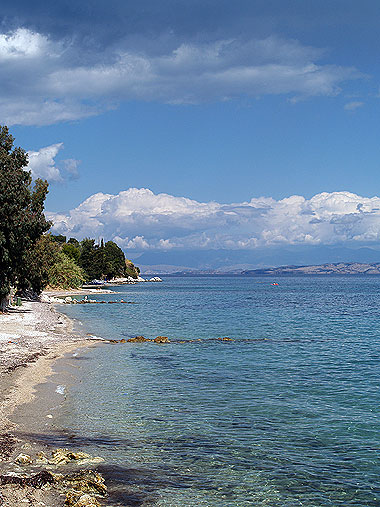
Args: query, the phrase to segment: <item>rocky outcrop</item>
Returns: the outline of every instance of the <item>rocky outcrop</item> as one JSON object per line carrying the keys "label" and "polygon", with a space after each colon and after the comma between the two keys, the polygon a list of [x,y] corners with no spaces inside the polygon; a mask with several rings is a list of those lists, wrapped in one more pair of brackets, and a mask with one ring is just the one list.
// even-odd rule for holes
{"label": "rocky outcrop", "polygon": [[139,343],[152,341],[142,336],[136,336],[136,337],[128,339],[127,342],[132,343]]}
{"label": "rocky outcrop", "polygon": [[167,338],[169,337],[163,336],[160,336],[156,337],[153,341],[156,343],[170,343],[169,339]]}

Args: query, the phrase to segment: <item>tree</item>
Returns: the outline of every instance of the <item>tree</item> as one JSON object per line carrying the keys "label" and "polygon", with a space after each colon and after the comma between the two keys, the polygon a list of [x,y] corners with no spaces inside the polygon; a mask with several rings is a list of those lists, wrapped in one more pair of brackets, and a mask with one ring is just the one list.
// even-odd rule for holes
{"label": "tree", "polygon": [[47,221],[43,213],[45,200],[48,190],[48,183],[37,178],[33,190],[31,186],[32,182],[30,171],[26,170],[28,160],[26,152],[19,147],[13,148],[14,139],[6,126],[0,126],[0,310],[4,311],[7,304],[11,285],[15,284],[22,269],[25,258],[43,233],[49,229],[51,224]]}
{"label": "tree", "polygon": [[112,241],[107,241],[104,246],[105,264],[105,274],[108,279],[116,277],[121,277],[125,276],[126,269],[125,262],[125,257],[124,253],[118,245]]}
{"label": "tree", "polygon": [[71,237],[67,242],[68,244],[72,244],[77,247],[80,248],[80,242],[75,238]]}
{"label": "tree", "polygon": [[32,249],[28,253],[25,258],[19,278],[18,289],[22,291],[29,289],[38,294],[50,283],[49,276],[49,272],[51,268],[56,262],[60,251],[60,247],[58,243],[52,239],[50,234],[41,236]]}
{"label": "tree", "polygon": [[95,265],[94,267],[95,247],[95,239],[85,238],[80,242],[81,248],[81,252],[79,262],[80,267],[84,270],[87,280],[91,280],[97,277],[97,270]]}
{"label": "tree", "polygon": [[85,275],[82,269],[77,265],[73,259],[66,256],[63,252],[58,252],[57,261],[49,270],[49,284],[53,287],[57,287],[66,289],[77,288],[81,286],[85,280]]}
{"label": "tree", "polygon": [[62,244],[66,243],[66,236],[62,235],[55,235],[51,234],[51,239],[56,242]]}
{"label": "tree", "polygon": [[[76,264],[79,264],[79,261],[81,253],[79,246],[74,245],[73,243],[64,243],[62,247],[62,251],[65,255],[74,260]],[[79,245],[79,241],[78,244]]]}

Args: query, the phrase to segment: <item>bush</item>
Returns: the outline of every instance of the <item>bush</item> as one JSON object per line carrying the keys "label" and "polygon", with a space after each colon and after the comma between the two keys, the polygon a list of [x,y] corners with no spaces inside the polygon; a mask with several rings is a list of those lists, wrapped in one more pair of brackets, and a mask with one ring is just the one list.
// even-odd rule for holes
{"label": "bush", "polygon": [[67,289],[77,288],[81,287],[85,280],[85,275],[82,269],[78,266],[73,259],[68,257],[60,251],[57,256],[57,260],[49,270],[49,285],[52,287],[57,287]]}

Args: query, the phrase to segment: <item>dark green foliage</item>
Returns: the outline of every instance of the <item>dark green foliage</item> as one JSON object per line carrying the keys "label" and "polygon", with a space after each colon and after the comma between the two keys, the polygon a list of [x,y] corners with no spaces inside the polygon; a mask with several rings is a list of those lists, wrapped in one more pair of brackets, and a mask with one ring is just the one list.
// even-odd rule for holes
{"label": "dark green foliage", "polygon": [[80,242],[75,238],[71,238],[66,242],[69,244],[71,244],[79,248],[80,248]]}
{"label": "dark green foliage", "polygon": [[60,235],[51,235],[51,238],[52,240],[62,244],[66,243],[66,236]]}
{"label": "dark green foliage", "polygon": [[[80,255],[81,255],[80,247],[76,246],[72,243],[64,243],[62,247],[62,252],[68,257],[72,259],[73,259],[76,264],[79,264]],[[79,241],[78,244],[79,246]]]}
{"label": "dark green foliage", "polygon": [[10,135],[7,127],[3,126],[0,130],[0,306],[4,307],[11,285],[15,284],[23,270],[23,266],[34,245],[44,232],[50,228],[50,224],[46,219],[43,213],[45,197],[48,191],[48,185],[46,181],[36,180],[34,188],[31,187],[32,179],[29,171],[25,170],[28,160],[25,151],[20,148],[13,148],[14,138]]}
{"label": "dark green foliage", "polygon": [[79,262],[80,267],[84,270],[87,280],[90,280],[96,278],[98,274],[96,267],[94,264],[94,260],[96,248],[94,239],[86,238],[80,242],[81,248],[81,252]]}
{"label": "dark green foliage", "polygon": [[39,294],[44,288],[50,284],[49,275],[49,271],[56,262],[60,251],[60,244],[52,240],[51,235],[43,235],[40,238],[31,250],[25,260],[18,284],[18,287],[20,291],[31,288],[35,292]]}
{"label": "dark green foliage", "polygon": [[108,279],[119,277],[124,277],[126,272],[125,267],[125,257],[124,253],[117,244],[112,241],[107,241],[104,247],[105,261],[105,274]]}

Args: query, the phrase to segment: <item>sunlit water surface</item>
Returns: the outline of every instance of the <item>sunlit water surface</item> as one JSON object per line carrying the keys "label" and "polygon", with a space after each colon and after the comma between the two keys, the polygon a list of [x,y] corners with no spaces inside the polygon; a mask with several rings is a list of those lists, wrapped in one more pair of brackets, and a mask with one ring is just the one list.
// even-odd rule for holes
{"label": "sunlit water surface", "polygon": [[[109,500],[111,505],[201,506],[261,506],[280,507],[309,506],[380,506],[380,419],[380,355],[379,342],[380,320],[380,277],[289,277],[277,279],[279,285],[273,287],[271,278],[231,277],[206,277],[202,278],[166,278],[163,283],[150,283],[113,288],[123,294],[95,296],[99,300],[126,300],[136,304],[74,305],[62,307],[66,314],[82,321],[87,331],[106,338],[119,339],[139,335],[152,338],[163,334],[173,341],[169,344],[120,344],[99,346],[80,355],[77,383],[68,388],[59,423],[87,443],[89,452],[106,458],[105,470],[113,492]],[[214,340],[226,336],[233,338],[231,342]],[[175,340],[191,340],[200,340],[181,344]]]}

